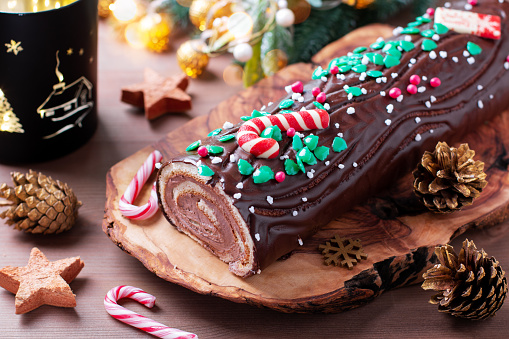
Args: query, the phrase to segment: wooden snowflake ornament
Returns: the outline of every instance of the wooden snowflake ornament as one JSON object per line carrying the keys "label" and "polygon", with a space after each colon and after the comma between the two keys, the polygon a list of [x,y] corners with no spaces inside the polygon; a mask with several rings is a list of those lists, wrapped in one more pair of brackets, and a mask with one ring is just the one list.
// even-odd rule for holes
{"label": "wooden snowflake ornament", "polygon": [[343,238],[335,234],[335,237],[323,244],[319,245],[319,249],[321,249],[324,256],[324,261],[327,266],[333,263],[337,266],[341,263],[341,266],[347,266],[349,270],[362,259],[367,259],[367,255],[363,249],[359,239],[356,240]]}

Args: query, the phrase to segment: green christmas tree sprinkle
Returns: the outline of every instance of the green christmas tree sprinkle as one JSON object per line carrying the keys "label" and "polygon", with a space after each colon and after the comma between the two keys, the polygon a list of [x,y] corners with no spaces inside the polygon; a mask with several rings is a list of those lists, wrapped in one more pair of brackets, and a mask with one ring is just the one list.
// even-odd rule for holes
{"label": "green christmas tree sprinkle", "polygon": [[205,165],[199,165],[198,168],[198,173],[199,175],[209,177],[214,175],[215,173],[211,168]]}
{"label": "green christmas tree sprinkle", "polygon": [[233,134],[228,134],[230,135],[225,135],[219,138],[219,141],[224,143],[232,140],[235,139],[235,135]]}
{"label": "green christmas tree sprinkle", "polygon": [[478,45],[474,43],[469,41],[468,43],[467,41],[467,47],[466,45],[467,50],[470,54],[474,56],[479,54],[482,52],[482,48]]}
{"label": "green christmas tree sprinkle", "polygon": [[261,166],[261,167],[255,170],[253,174],[253,179],[254,183],[258,184],[267,182],[275,177],[274,173],[270,167],[266,166]]}
{"label": "green christmas tree sprinkle", "polygon": [[278,107],[281,109],[287,108],[291,107],[294,103],[294,101],[290,99],[286,99],[282,101],[281,101]]}
{"label": "green christmas tree sprinkle", "polygon": [[208,151],[209,154],[215,155],[223,153],[224,149],[223,147],[219,146],[211,145],[207,145],[206,147]]}
{"label": "green christmas tree sprinkle", "polygon": [[201,144],[201,140],[198,140],[194,142],[189,145],[186,149],[187,152],[190,152],[196,150]]}
{"label": "green christmas tree sprinkle", "polygon": [[327,147],[323,146],[319,146],[314,150],[314,154],[320,161],[324,161],[327,157],[329,154],[330,149]]}
{"label": "green christmas tree sprinkle", "polygon": [[290,159],[286,159],[284,162],[285,171],[287,175],[296,175],[300,170],[299,166],[292,160]]}
{"label": "green christmas tree sprinkle", "polygon": [[245,175],[247,176],[252,174],[254,171],[254,169],[252,165],[247,161],[243,159],[239,159],[237,163],[238,169],[240,174]]}
{"label": "green christmas tree sprinkle", "polygon": [[292,146],[296,152],[300,151],[304,146],[300,137],[297,134],[293,136],[292,141]]}
{"label": "green christmas tree sprinkle", "polygon": [[315,135],[308,135],[310,136],[306,136],[303,141],[306,146],[312,151],[316,148],[319,140],[319,137]]}
{"label": "green christmas tree sprinkle", "polygon": [[209,137],[217,135],[221,133],[222,129],[221,128],[217,128],[219,129],[216,129],[210,132],[207,136]]}
{"label": "green christmas tree sprinkle", "polygon": [[333,141],[332,147],[334,152],[340,152],[346,149],[347,149],[347,144],[345,140],[343,138],[339,137],[335,137]]}

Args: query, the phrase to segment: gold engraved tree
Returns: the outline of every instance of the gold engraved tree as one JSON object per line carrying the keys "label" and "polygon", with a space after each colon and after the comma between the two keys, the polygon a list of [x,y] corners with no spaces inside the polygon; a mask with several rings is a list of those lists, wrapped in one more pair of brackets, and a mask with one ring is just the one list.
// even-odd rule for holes
{"label": "gold engraved tree", "polygon": [[2,90],[0,88],[0,132],[20,133],[24,133],[22,126],[19,121],[19,118],[14,114],[12,109],[9,103]]}

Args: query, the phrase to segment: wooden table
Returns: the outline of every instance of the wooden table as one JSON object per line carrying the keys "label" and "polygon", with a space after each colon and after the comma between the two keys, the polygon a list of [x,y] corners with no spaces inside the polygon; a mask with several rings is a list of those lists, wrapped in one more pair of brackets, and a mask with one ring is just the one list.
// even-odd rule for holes
{"label": "wooden table", "polygon": [[[77,297],[77,307],[73,309],[44,306],[24,315],[14,315],[14,295],[0,288],[0,337],[75,338],[95,338],[102,337],[125,338],[149,336],[110,317],[103,308],[103,299],[108,290],[118,285],[131,285],[141,288],[157,297],[156,307],[152,311],[133,301],[127,300],[120,303],[130,309],[167,325],[198,334],[200,338],[313,338],[366,337],[380,338],[409,337],[474,337],[499,338],[508,336],[509,306],[504,305],[495,318],[482,322],[475,322],[459,319],[438,312],[435,305],[428,304],[428,299],[434,293],[422,289],[417,285],[388,292],[369,304],[351,311],[333,315],[316,314],[310,315],[284,314],[243,304],[237,304],[212,296],[201,295],[165,281],[150,272],[139,262],[116,247],[101,230],[105,198],[105,174],[111,166],[199,115],[203,115],[220,102],[239,91],[241,87],[229,87],[222,81],[222,70],[231,62],[228,56],[213,59],[204,77],[191,81],[188,92],[193,98],[193,109],[186,114],[167,115],[150,122],[145,119],[143,113],[120,102],[120,87],[142,81],[144,67],[150,67],[166,76],[180,72],[175,59],[175,50],[186,37],[176,38],[171,51],[162,55],[134,49],[116,40],[112,27],[101,21],[99,32],[99,127],[92,140],[72,154],[53,161],[15,166],[0,165],[0,182],[10,182],[10,171],[37,170],[69,183],[83,203],[77,223],[69,232],[55,236],[35,236],[18,232],[0,222],[0,267],[26,265],[31,247],[38,246],[51,260],[80,255],[86,266],[71,286]],[[452,243],[458,251],[465,236],[475,241],[476,245],[498,259],[502,266],[509,270],[509,221],[488,230],[467,233]]]}

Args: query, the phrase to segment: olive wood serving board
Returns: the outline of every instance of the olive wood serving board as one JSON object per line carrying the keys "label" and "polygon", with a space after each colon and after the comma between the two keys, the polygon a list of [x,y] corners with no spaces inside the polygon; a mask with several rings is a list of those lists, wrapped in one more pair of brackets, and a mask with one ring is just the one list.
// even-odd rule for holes
{"label": "olive wood serving board", "polygon": [[[275,102],[285,94],[284,87],[297,80],[308,79],[317,63],[326,66],[333,57],[345,54],[357,46],[375,41],[379,36],[386,37],[392,35],[392,28],[384,25],[372,25],[357,30],[326,47],[313,58],[313,63],[292,65],[221,103],[209,115],[196,118],[156,143],[141,150],[113,166],[107,174],[106,203],[103,230],[117,246],[142,262],[148,269],[167,281],[178,284],[199,293],[218,296],[235,302],[246,303],[283,312],[337,312],[357,307],[372,300],[386,290],[420,282],[423,272],[434,262],[434,246],[447,243],[469,229],[487,227],[501,222],[508,216],[509,196],[509,179],[508,166],[509,133],[509,111],[504,112],[493,121],[481,126],[465,140],[476,153],[476,159],[484,161],[489,183],[482,195],[472,205],[460,212],[438,215],[425,211],[413,195],[411,173],[394,184],[392,188],[331,222],[296,250],[268,267],[260,274],[244,279],[230,273],[227,265],[168,223],[160,212],[148,220],[133,221],[122,216],[118,209],[118,201],[140,166],[152,150],[159,149],[165,158],[181,152],[190,143],[201,138],[210,131],[223,125],[225,121],[238,122],[241,116],[271,101]],[[350,269],[333,265],[327,266],[318,247],[336,235],[360,240],[368,257]],[[151,185],[146,185],[135,203],[147,201]]]}

